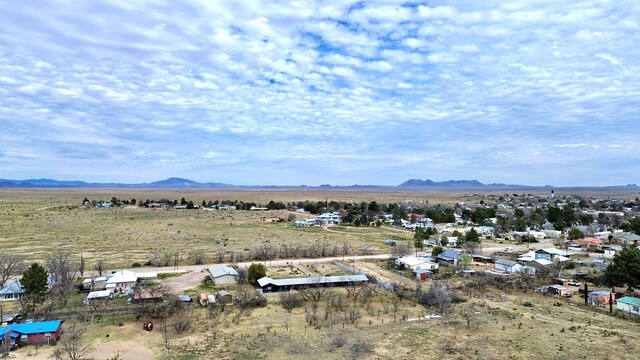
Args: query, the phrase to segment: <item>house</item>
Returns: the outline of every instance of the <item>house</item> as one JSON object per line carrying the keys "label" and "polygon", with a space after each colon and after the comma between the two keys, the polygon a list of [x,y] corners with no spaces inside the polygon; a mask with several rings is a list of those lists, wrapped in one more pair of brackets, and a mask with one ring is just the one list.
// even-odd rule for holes
{"label": "house", "polygon": [[611,246],[603,248],[604,252],[604,256],[608,257],[612,257],[616,255],[615,254],[623,250],[622,246],[618,245],[611,245]]}
{"label": "house", "polygon": [[633,297],[629,296],[625,296],[616,300],[617,311],[625,313],[634,316],[640,316],[640,298]]}
{"label": "house", "polygon": [[94,306],[98,306],[107,305],[108,301],[112,294],[112,290],[108,289],[108,290],[93,291],[89,293],[85,300],[82,302],[86,305]]}
{"label": "house", "polygon": [[550,267],[554,265],[554,263],[548,260],[542,259],[534,259],[536,260],[529,261],[525,263],[525,267],[526,267],[534,270],[529,270],[528,273],[535,273],[539,271],[546,271],[550,269]]}
{"label": "house", "polygon": [[429,262],[427,259],[419,257],[411,256],[404,256],[406,257],[399,258],[395,260],[395,264],[400,267],[404,267],[413,271],[416,270],[436,270],[440,266],[433,262]]}
{"label": "house", "polygon": [[214,285],[237,284],[239,277],[239,273],[234,269],[228,266],[213,266],[208,269],[212,281]]}
{"label": "house", "polygon": [[369,281],[366,275],[359,274],[357,275],[335,276],[309,277],[303,278],[273,279],[266,277],[258,279],[258,285],[262,288],[263,292],[275,292],[283,290],[286,291],[310,287],[311,286],[344,286],[355,283],[364,283]]}
{"label": "house", "polygon": [[106,286],[107,278],[103,276],[99,277],[86,278],[84,279],[82,285],[83,290],[88,290],[92,291],[105,290]]}
{"label": "house", "polygon": [[537,289],[539,291],[543,293],[543,294],[556,296],[560,297],[564,297],[571,296],[572,294],[573,293],[564,286],[560,285],[555,284],[557,285],[553,285],[543,286]]}
{"label": "house", "polygon": [[122,271],[117,271],[107,276],[107,280],[105,284],[105,288],[113,291],[113,293],[125,293],[129,292],[136,286],[138,279],[138,275],[134,272],[126,270],[120,270]]}
{"label": "house", "polygon": [[634,244],[635,243],[640,242],[640,236],[639,236],[635,234],[621,234],[613,237],[612,242],[614,242],[620,245],[626,246],[630,246]]}
{"label": "house", "polygon": [[4,342],[4,341],[8,340],[18,345],[48,344],[52,341],[56,341],[62,333],[63,329],[61,320],[51,320],[53,321],[35,322],[28,322],[16,324],[12,324],[5,327],[0,327],[0,341]]}
{"label": "house", "polygon": [[452,236],[446,236],[445,234],[445,238],[447,239],[447,247],[456,247],[458,244],[458,237]]}
{"label": "house", "polygon": [[339,224],[342,222],[342,218],[340,214],[335,212],[331,213],[324,213],[317,216],[315,220],[317,224],[326,225],[332,225]]}
{"label": "house", "polygon": [[457,266],[459,261],[460,261],[462,255],[461,252],[453,250],[446,250],[438,255],[436,258],[440,263],[445,263],[443,264]]}
{"label": "house", "polygon": [[501,259],[495,259],[494,265],[495,269],[499,271],[503,271],[508,273],[512,273],[519,272],[523,271],[523,266],[517,262],[512,260],[505,259],[499,258]]}
{"label": "house", "polygon": [[[21,285],[20,280],[17,280],[12,282],[0,290],[0,302],[7,301],[15,301],[19,300],[24,292]],[[50,273],[48,276],[47,285],[48,289],[50,289],[54,282],[54,278]]]}
{"label": "house", "polygon": [[548,260],[554,262],[563,262],[569,260],[570,255],[571,256],[576,254],[565,250],[561,250],[556,248],[546,248],[544,249],[540,249],[535,252],[535,259],[543,259]]}
{"label": "house", "polygon": [[299,227],[305,227],[310,225],[306,222],[307,221],[302,220],[297,220],[294,222],[294,226]]}
{"label": "house", "polygon": [[610,291],[604,290],[597,291],[592,291],[588,293],[587,298],[587,304],[592,305],[601,306],[608,305],[610,302],[615,300],[615,293],[612,294]]}

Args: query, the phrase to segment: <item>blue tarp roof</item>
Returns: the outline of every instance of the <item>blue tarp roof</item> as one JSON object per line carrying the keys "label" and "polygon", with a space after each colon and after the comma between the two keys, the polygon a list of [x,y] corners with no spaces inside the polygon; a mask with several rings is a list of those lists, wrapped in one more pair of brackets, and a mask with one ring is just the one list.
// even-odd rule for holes
{"label": "blue tarp roof", "polygon": [[22,323],[9,325],[9,328],[13,331],[22,334],[52,333],[57,331],[61,325],[62,321],[60,320],[54,320],[52,321],[37,322],[27,323]]}

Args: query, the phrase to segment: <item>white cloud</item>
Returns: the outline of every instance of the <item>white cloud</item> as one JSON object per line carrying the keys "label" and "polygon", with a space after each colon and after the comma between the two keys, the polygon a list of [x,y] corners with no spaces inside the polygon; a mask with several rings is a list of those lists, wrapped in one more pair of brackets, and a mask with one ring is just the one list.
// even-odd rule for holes
{"label": "white cloud", "polygon": [[[355,181],[387,184],[434,173],[499,182],[570,185],[577,177],[593,185],[594,168],[619,174],[619,183],[634,182],[640,170],[626,164],[638,163],[640,156],[634,152],[640,111],[640,28],[634,15],[640,12],[640,3],[633,0],[597,3],[581,0],[565,3],[545,1],[438,1],[427,5],[398,1],[358,1],[214,2],[199,0],[150,6],[142,2],[98,3],[40,1],[25,3],[0,3],[0,128],[8,141],[0,141],[0,162],[18,177],[61,175],[79,179],[91,172],[138,178],[141,169],[148,169],[149,182],[177,170],[225,177],[205,180],[247,184],[245,176],[270,184],[274,178],[285,184],[351,183]],[[585,173],[555,172],[545,175],[556,164]],[[20,158],[10,148],[18,140],[27,156]],[[364,174],[371,174],[371,181],[361,181]]]}

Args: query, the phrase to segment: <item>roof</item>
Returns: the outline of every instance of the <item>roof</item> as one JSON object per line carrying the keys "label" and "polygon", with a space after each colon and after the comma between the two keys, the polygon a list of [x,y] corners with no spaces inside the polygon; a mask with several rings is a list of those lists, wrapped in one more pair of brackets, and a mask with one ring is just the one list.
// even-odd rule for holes
{"label": "roof", "polygon": [[547,248],[543,249],[540,249],[536,251],[537,253],[542,252],[550,254],[557,255],[566,256],[571,255],[574,253],[563,250],[555,248]]}
{"label": "roof", "polygon": [[107,285],[114,285],[120,283],[124,283],[137,282],[138,276],[135,272],[130,271],[126,270],[122,270],[112,274],[107,280]]}
{"label": "roof", "polygon": [[554,288],[558,290],[565,290],[568,289],[564,286],[560,285],[549,285],[548,288]]}
{"label": "roof", "polygon": [[86,278],[83,280],[83,284],[89,284],[93,282],[93,283],[98,282],[106,281],[107,279],[107,278],[103,276],[101,277],[90,278]]}
{"label": "roof", "polygon": [[60,320],[52,320],[54,321],[35,322],[27,323],[13,324],[8,327],[14,332],[22,334],[54,333],[60,328],[62,321]]}
{"label": "roof", "polygon": [[212,278],[216,278],[221,277],[227,275],[235,276],[239,276],[238,272],[234,269],[228,266],[213,266],[208,269],[209,272]]}
{"label": "roof", "polygon": [[424,269],[420,269],[418,270],[414,270],[413,272],[417,274],[432,274],[432,271]]}
{"label": "roof", "polygon": [[227,291],[225,290],[221,290],[219,291],[214,295],[219,296],[228,296],[232,295]]}
{"label": "roof", "polygon": [[640,298],[626,296],[615,300],[618,302],[619,302],[635,306],[639,306],[640,308]]}
{"label": "roof", "polygon": [[183,302],[188,302],[192,301],[192,300],[190,296],[185,294],[180,294],[182,295],[178,295],[178,299]]}
{"label": "roof", "polygon": [[414,266],[422,264],[427,262],[428,261],[412,256],[406,256],[408,257],[399,258],[398,261],[406,265],[407,266]]}
{"label": "roof", "polygon": [[100,291],[93,291],[88,294],[87,299],[92,299],[108,297],[110,296],[112,291],[110,290],[102,290]]}
{"label": "roof", "polygon": [[517,262],[512,260],[501,258],[497,259],[496,258],[494,264],[499,265],[509,266],[511,267],[518,264]]}
{"label": "roof", "polygon": [[[0,290],[0,295],[8,294],[12,294],[23,293],[22,285],[21,284],[20,280],[16,280],[11,283]],[[49,289],[53,284],[53,278],[52,274],[48,274],[47,280]]]}
{"label": "roof", "polygon": [[447,260],[457,260],[461,255],[461,253],[457,251],[453,250],[446,250],[437,256],[437,258]]}
{"label": "roof", "polygon": [[622,235],[617,235],[612,239],[623,239],[629,241],[640,241],[640,236],[639,236],[635,234],[620,234]]}
{"label": "roof", "polygon": [[333,276],[299,278],[279,279],[272,279],[268,277],[264,277],[258,280],[258,284],[263,287],[269,284],[277,286],[307,285],[318,284],[325,284],[345,282],[365,282],[369,280],[365,275],[361,274],[359,275]]}
{"label": "roof", "polygon": [[528,262],[529,263],[534,262],[538,264],[543,266],[547,266],[552,264],[554,263],[550,261],[545,259],[536,259]]}
{"label": "roof", "polygon": [[610,295],[610,291],[606,290],[599,290],[597,291],[593,291],[588,293],[589,296],[606,295]]}

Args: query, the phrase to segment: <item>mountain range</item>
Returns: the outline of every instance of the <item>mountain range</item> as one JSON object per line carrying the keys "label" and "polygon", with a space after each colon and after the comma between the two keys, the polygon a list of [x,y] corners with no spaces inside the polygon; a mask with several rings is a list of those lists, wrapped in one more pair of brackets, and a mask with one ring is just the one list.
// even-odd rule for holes
{"label": "mountain range", "polygon": [[[496,183],[484,184],[476,180],[453,180],[438,182],[430,180],[410,179],[396,186],[362,185],[341,186],[323,185],[317,187],[304,185],[294,186],[240,186],[213,182],[202,183],[187,179],[175,177],[155,182],[134,184],[118,183],[90,183],[82,181],[62,181],[50,179],[36,179],[18,180],[0,179],[0,188],[175,188],[179,189],[214,188],[314,188],[322,189],[367,188],[394,188],[447,190],[448,189],[470,190],[493,189],[548,189],[555,188],[549,185],[543,186],[534,186]],[[635,183],[626,185],[598,187],[583,187],[586,188],[639,188]]]}

